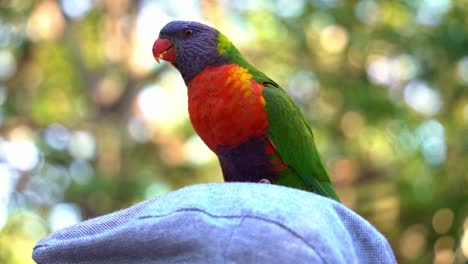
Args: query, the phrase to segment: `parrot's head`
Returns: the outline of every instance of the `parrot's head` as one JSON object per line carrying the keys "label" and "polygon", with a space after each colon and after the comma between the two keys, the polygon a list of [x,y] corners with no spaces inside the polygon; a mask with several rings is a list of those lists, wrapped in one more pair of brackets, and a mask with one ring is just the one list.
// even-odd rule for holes
{"label": "parrot's head", "polygon": [[159,37],[155,42],[153,46],[153,56],[159,62],[160,59],[170,62],[179,70],[187,84],[195,75],[203,70],[206,66],[211,65],[222,64],[223,58],[220,54],[218,47],[220,33],[216,29],[200,23],[188,21],[172,21],[163,27],[160,32]]}

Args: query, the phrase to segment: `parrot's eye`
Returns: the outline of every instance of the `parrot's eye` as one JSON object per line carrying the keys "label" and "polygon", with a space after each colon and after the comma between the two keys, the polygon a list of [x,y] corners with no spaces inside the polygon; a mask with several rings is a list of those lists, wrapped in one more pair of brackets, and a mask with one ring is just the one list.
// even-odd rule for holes
{"label": "parrot's eye", "polygon": [[193,33],[193,31],[189,29],[184,29],[183,34],[183,36],[187,38],[192,37]]}

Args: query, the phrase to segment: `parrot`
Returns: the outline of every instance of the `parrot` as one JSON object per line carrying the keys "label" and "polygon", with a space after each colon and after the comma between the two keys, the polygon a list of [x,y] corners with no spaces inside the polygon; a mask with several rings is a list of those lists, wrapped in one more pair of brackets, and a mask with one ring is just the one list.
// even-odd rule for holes
{"label": "parrot", "polygon": [[189,117],[195,131],[203,141],[218,157],[225,182],[263,182],[285,186],[313,192],[340,202],[325,166],[316,147],[312,131],[301,111],[281,86],[249,63],[229,39],[218,30],[202,23],[191,21],[171,21],[163,27],[153,45],[152,52],[155,59],[159,64],[161,59],[170,63],[179,71],[187,87]]}

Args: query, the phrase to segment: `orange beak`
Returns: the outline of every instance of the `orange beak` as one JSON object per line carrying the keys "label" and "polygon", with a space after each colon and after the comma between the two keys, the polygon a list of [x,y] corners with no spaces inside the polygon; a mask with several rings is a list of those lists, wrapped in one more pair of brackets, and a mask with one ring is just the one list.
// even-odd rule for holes
{"label": "orange beak", "polygon": [[170,40],[162,38],[158,38],[155,42],[152,49],[153,55],[157,62],[159,63],[161,58],[162,59],[171,62],[175,62],[176,57],[174,45],[173,44]]}

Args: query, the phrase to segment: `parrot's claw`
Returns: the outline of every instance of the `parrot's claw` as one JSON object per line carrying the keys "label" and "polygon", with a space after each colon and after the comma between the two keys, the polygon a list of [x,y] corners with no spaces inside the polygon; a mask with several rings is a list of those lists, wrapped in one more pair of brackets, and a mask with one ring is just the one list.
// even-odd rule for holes
{"label": "parrot's claw", "polygon": [[261,179],[259,182],[259,183],[270,184],[272,183],[267,179]]}

